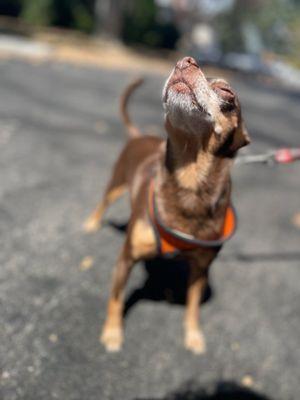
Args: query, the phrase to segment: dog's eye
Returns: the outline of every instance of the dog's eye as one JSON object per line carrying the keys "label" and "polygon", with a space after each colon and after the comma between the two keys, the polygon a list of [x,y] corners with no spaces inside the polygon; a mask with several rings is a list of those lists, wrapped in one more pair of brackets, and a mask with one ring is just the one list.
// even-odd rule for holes
{"label": "dog's eye", "polygon": [[235,104],[234,100],[229,102],[227,101],[222,101],[221,106],[220,106],[222,111],[227,112],[229,112],[233,110],[234,108],[235,110]]}

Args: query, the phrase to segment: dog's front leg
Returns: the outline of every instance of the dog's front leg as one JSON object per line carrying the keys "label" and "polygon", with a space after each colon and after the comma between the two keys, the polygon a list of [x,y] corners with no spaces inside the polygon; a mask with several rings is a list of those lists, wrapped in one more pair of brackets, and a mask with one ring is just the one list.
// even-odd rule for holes
{"label": "dog's front leg", "polygon": [[203,291],[207,285],[208,269],[203,267],[195,258],[190,261],[190,270],[188,284],[186,309],[184,321],[184,336],[185,334],[184,343],[186,348],[196,354],[200,354],[205,352],[205,339],[199,324],[199,311],[200,303]]}
{"label": "dog's front leg", "polygon": [[126,241],[115,267],[113,276],[112,287],[108,304],[107,314],[106,318],[100,339],[107,351],[115,352],[120,350],[123,342],[123,318],[124,296],[124,288],[134,263],[129,248],[128,241]]}

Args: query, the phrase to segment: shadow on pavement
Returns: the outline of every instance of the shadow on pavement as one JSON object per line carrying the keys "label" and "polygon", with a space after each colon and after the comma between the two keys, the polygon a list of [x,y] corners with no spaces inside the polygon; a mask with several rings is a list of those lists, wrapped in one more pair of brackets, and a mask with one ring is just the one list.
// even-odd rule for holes
{"label": "shadow on pavement", "polygon": [[[171,304],[184,305],[185,303],[189,268],[186,261],[175,259],[169,259],[157,257],[157,258],[145,261],[144,265],[147,276],[142,287],[136,289],[130,294],[125,303],[124,315],[126,316],[131,308],[140,300],[165,301]],[[202,304],[212,298],[212,290],[209,283],[202,298]]]}
{"label": "shadow on pavement", "polygon": [[105,225],[109,226],[120,232],[125,234],[128,226],[127,222],[118,222],[109,220],[105,220],[102,225],[104,226]]}
{"label": "shadow on pavement", "polygon": [[[231,382],[220,382],[217,386],[215,390],[211,391],[201,388],[194,388],[194,384],[186,384],[181,388],[169,394],[162,398],[156,398],[156,400],[271,400],[270,398],[255,391],[241,386],[235,383]],[[136,398],[132,400],[155,400],[150,398]],[[192,386],[193,388],[188,388]]]}

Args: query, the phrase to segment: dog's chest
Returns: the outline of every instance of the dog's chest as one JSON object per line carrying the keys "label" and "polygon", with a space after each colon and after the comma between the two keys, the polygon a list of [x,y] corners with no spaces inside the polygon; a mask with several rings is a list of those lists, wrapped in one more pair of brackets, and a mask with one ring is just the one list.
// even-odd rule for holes
{"label": "dog's chest", "polygon": [[132,254],[134,259],[138,259],[149,258],[155,256],[156,252],[156,240],[153,228],[148,221],[144,218],[140,218],[135,221],[131,233],[131,242]]}

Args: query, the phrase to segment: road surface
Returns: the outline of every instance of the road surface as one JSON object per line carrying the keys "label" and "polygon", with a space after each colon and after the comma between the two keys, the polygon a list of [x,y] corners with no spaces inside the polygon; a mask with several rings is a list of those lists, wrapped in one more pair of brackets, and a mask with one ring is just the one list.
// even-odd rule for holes
{"label": "road surface", "polygon": [[[300,163],[284,167],[240,166],[234,169],[234,200],[239,213],[239,229],[234,239],[226,245],[211,271],[211,294],[202,309],[202,323],[207,342],[207,353],[201,357],[190,354],[182,347],[182,327],[184,288],[187,271],[181,266],[158,263],[136,265],[127,289],[127,307],[124,350],[118,354],[107,354],[97,340],[103,321],[112,268],[124,236],[120,228],[128,216],[127,197],[116,203],[107,214],[105,227],[95,235],[83,235],[81,224],[97,202],[107,180],[112,164],[123,144],[125,136],[118,114],[118,100],[120,92],[132,77],[132,73],[109,71],[55,63],[34,64],[11,60],[0,60],[0,233],[1,237],[0,300],[0,397],[4,400],[34,400],[59,399],[63,400],[148,399],[170,400],[179,399],[244,399],[299,400],[300,359],[300,230],[291,222],[294,215],[300,212]],[[299,146],[300,94],[277,87],[264,85],[251,78],[231,77],[242,102],[247,126],[254,143],[248,151],[258,152],[287,145]],[[162,124],[161,90],[164,76],[149,75],[145,84],[134,97],[131,112],[140,126],[160,131]]]}

